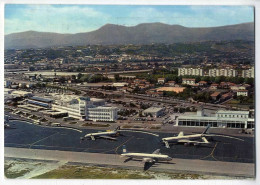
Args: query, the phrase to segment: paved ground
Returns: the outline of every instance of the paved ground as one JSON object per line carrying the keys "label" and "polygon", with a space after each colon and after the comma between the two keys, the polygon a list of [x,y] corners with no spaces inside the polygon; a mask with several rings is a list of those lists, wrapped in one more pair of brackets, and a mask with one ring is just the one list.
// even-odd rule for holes
{"label": "paved ground", "polygon": [[[125,160],[120,155],[110,154],[91,153],[81,152],[56,151],[46,150],[33,149],[17,148],[11,148],[5,147],[5,157],[14,158],[20,158],[42,160],[52,160],[57,161],[70,162],[74,164],[92,164],[102,166],[109,166],[125,168],[138,169],[143,169],[143,164],[138,161],[129,161],[126,163],[122,162]],[[157,163],[150,168],[150,170],[161,171],[181,172],[190,173],[217,175],[229,176],[250,177],[254,177],[254,164],[250,163],[244,163],[222,162],[216,161],[196,160],[178,159],[174,159],[168,163]]]}
{"label": "paved ground", "polygon": [[160,141],[162,137],[171,136],[174,134],[168,133],[135,132],[124,131],[117,139],[117,141],[114,141],[99,139],[95,141],[89,140],[82,141],[79,139],[87,133],[93,132],[97,132],[97,130],[82,130],[58,128],[52,128],[34,125],[18,121],[13,121],[9,123],[16,129],[5,129],[5,147],[25,148],[36,149],[58,150],[65,151],[86,152],[95,153],[116,154],[120,154],[124,144],[130,152],[139,152],[150,153],[159,148],[161,149],[161,153],[166,154],[174,158],[185,159],[197,159],[209,161],[223,161],[247,163],[255,163],[255,155],[254,137],[240,137],[244,141],[223,137],[213,137],[212,146],[210,147],[193,147],[195,146],[186,147],[182,145],[174,145],[169,149],[165,148],[163,144]]}

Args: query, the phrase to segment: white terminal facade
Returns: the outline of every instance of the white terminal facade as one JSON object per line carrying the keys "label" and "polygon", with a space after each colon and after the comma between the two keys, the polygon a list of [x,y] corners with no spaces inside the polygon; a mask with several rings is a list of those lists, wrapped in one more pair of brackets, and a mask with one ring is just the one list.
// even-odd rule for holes
{"label": "white terminal facade", "polygon": [[[69,117],[71,117],[82,120],[103,121],[116,121],[117,119],[117,108],[103,105],[104,104],[102,100],[100,99],[93,99],[93,100],[88,97],[75,97],[66,102],[66,98],[63,98],[59,100],[54,101],[52,105],[52,109],[58,111],[63,112],[67,112]],[[101,104],[103,106],[98,106]]]}
{"label": "white terminal facade", "polygon": [[210,124],[212,128],[213,127],[230,128],[254,128],[255,124],[255,122],[254,118],[250,118],[249,115],[249,111],[236,111],[220,110],[216,111],[213,113],[206,113],[203,108],[202,110],[198,111],[197,110],[197,114],[185,114],[178,117],[177,116],[176,122],[176,126],[183,126],[204,127]]}

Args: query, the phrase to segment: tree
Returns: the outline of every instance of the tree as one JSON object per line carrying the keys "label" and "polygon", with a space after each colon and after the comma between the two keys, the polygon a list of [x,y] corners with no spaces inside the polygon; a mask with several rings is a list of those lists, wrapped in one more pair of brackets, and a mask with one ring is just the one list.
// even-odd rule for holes
{"label": "tree", "polygon": [[121,80],[120,75],[119,74],[115,74],[114,77],[114,78],[116,82],[120,80]]}
{"label": "tree", "polygon": [[77,78],[78,79],[79,79],[84,75],[82,73],[78,73]]}

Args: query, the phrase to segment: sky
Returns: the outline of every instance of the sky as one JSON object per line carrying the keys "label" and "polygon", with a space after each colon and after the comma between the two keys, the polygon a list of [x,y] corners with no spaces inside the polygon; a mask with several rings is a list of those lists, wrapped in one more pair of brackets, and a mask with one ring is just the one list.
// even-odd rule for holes
{"label": "sky", "polygon": [[254,22],[254,8],[250,6],[196,6],[152,5],[132,5],[134,6],[126,5],[29,5],[7,4],[5,7],[5,19],[4,28],[5,34],[27,31],[31,30],[45,32],[68,33],[74,33],[94,31],[106,24],[117,24],[127,26],[134,26],[143,23],[159,22],[174,25],[172,24],[177,24],[188,27],[210,27],[228,25],[250,22]]}

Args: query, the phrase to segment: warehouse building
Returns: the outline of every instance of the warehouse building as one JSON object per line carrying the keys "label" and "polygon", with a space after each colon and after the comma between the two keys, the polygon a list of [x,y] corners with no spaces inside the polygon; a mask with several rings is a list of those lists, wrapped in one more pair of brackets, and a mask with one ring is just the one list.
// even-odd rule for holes
{"label": "warehouse building", "polygon": [[163,115],[164,111],[163,112],[163,108],[155,107],[151,107],[143,111],[143,115],[145,116],[149,116],[150,114],[151,117],[155,117],[155,118]]}

